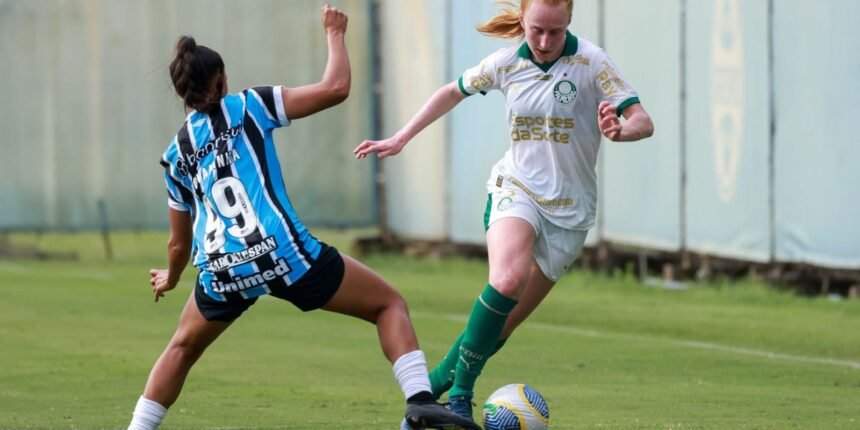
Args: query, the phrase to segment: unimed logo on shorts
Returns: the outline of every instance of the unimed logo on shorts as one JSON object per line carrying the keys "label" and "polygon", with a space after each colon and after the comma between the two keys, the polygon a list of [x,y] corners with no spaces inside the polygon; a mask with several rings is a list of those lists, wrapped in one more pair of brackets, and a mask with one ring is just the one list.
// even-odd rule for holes
{"label": "unimed logo on shorts", "polygon": [[276,261],[277,265],[272,269],[246,276],[233,276],[234,282],[211,281],[211,286],[214,292],[219,293],[227,293],[236,292],[262,285],[279,277],[283,277],[290,272],[290,268],[285,259],[281,258]]}

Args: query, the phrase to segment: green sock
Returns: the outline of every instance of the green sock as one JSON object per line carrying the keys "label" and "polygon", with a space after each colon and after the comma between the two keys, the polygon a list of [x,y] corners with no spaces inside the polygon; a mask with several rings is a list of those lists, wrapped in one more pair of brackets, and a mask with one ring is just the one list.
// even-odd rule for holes
{"label": "green sock", "polygon": [[518,301],[504,296],[488,284],[476,302],[471,312],[463,338],[460,344],[458,359],[456,364],[454,384],[450,391],[449,396],[457,396],[472,397],[475,383],[482,370],[498,341],[508,315],[515,306]]}
{"label": "green sock", "polygon": [[[458,337],[453,344],[449,351],[438,365],[430,372],[429,376],[431,383],[432,393],[435,399],[439,399],[443,393],[447,392],[453,385],[455,373],[455,369],[459,356],[460,345],[466,332],[462,332]],[[504,346],[508,338],[498,340],[490,356],[491,357]]]}
{"label": "green sock", "polygon": [[455,369],[458,358],[460,345],[466,332],[462,332],[454,342],[450,349],[437,366],[430,372],[429,376],[433,396],[438,399],[443,393],[450,389],[453,383]]}

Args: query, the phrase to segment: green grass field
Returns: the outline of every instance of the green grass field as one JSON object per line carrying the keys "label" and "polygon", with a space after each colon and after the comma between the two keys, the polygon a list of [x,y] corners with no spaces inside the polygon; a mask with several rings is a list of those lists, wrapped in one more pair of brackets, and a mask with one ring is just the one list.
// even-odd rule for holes
{"label": "green grass field", "polygon": [[[539,389],[550,404],[552,429],[860,429],[860,301],[833,301],[798,297],[753,283],[690,284],[687,290],[675,291],[643,286],[628,274],[609,277],[575,271],[560,282],[548,299],[488,365],[475,391],[480,401],[501,384],[525,382]],[[194,271],[189,268],[180,287],[159,303],[152,302],[147,269],[163,265],[166,234],[114,234],[115,260],[105,260],[97,235],[14,235],[13,243],[33,244],[47,250],[77,250],[82,258],[76,261],[0,260],[0,428],[125,428],[152,365],[173,332],[181,307],[190,291]],[[402,395],[378,346],[373,325],[320,311],[304,314],[288,304],[268,297],[260,301],[209,349],[191,373],[183,392],[161,427],[167,429],[396,429],[403,409]],[[469,309],[486,280],[485,262],[460,260],[430,261],[391,255],[371,255],[362,259],[399,288],[409,303],[418,334],[431,365],[435,364],[461,329]],[[346,251],[353,235],[323,231],[320,237]]]}

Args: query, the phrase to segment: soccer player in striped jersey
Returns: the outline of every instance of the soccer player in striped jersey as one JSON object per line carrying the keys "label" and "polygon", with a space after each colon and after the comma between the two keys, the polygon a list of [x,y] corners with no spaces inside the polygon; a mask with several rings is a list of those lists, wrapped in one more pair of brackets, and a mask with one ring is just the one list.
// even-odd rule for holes
{"label": "soccer player in striped jersey", "polygon": [[487,183],[488,199],[484,218],[489,262],[489,282],[475,303],[464,331],[453,344],[448,354],[430,375],[435,397],[447,391],[450,409],[471,418],[474,384],[488,358],[503,346],[510,334],[541,302],[580,253],[589,228],[595,224],[597,190],[595,169],[601,135],[613,141],[636,141],[653,135],[653,124],[635,92],[601,48],[568,32],[573,10],[573,0],[522,0],[518,10],[507,9],[477,28],[479,32],[494,37],[513,39],[526,38],[524,43],[495,51],[456,80],[440,88],[396,135],[381,141],[363,141],[354,151],[359,159],[375,152],[379,158],[396,155],[417,133],[471,95],[498,89],[505,95],[510,149],[494,167]]}
{"label": "soccer player in striped jersey", "polygon": [[168,247],[168,269],[151,269],[151,282],[156,301],[175,287],[191,255],[199,272],[196,285],[184,308],[176,332],[151,371],[146,387],[134,410],[129,429],[155,429],[178,396],[190,368],[213,341],[263,294],[289,301],[304,311],[321,309],[357,317],[376,324],[383,352],[393,365],[393,372],[407,400],[405,417],[413,427],[480,429],[473,421],[452,413],[433,399],[424,355],[418,344],[405,302],[396,290],[368,268],[315,238],[299,220],[288,198],[272,138],[272,130],[342,102],[349,94],[351,75],[344,39],[347,23],[347,15],[326,5],[321,12],[328,43],[328,63],[319,83],[293,88],[274,86],[251,88],[235,94],[228,94],[224,65],[219,54],[186,36],[180,38],[170,72],[174,87],[185,104],[188,117],[163,155],[171,231]]}

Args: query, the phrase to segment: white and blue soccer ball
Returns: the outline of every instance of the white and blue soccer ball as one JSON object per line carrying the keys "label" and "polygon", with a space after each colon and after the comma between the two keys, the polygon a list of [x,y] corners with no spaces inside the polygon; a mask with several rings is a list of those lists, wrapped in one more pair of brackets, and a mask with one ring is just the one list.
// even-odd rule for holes
{"label": "white and blue soccer ball", "polygon": [[490,395],[483,407],[483,421],[485,430],[547,430],[549,423],[549,410],[547,402],[537,390],[525,384],[509,384],[498,389]]}

